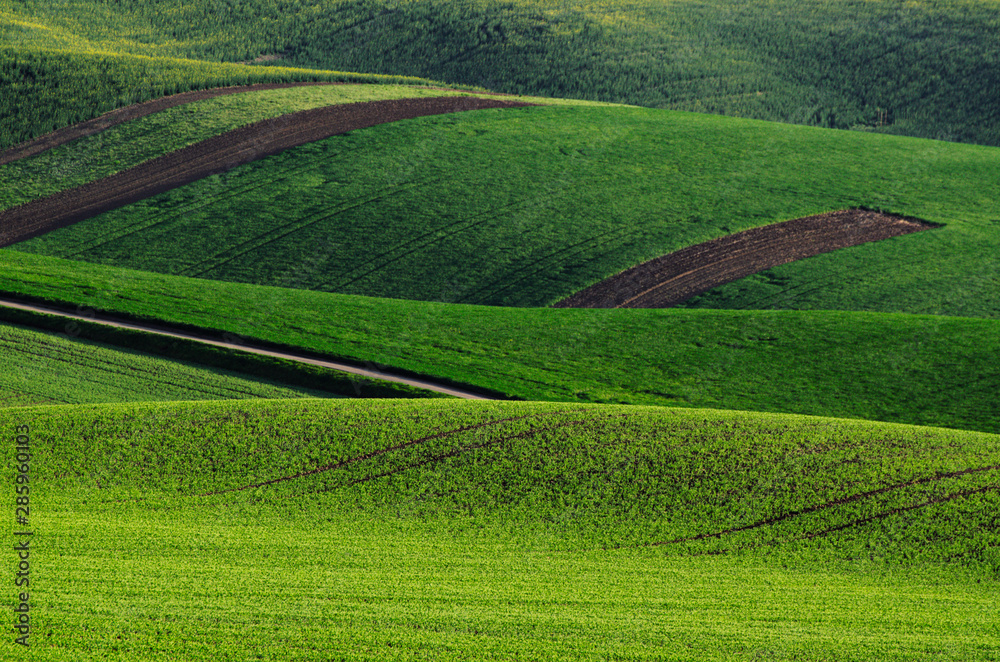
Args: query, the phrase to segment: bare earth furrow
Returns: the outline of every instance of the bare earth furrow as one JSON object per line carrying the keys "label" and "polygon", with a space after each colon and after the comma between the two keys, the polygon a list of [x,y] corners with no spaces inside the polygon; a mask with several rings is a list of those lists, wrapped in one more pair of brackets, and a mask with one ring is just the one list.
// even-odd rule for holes
{"label": "bare earth furrow", "polygon": [[305,86],[330,85],[344,85],[338,82],[297,82],[293,83],[273,83],[226,87],[186,92],[163,97],[113,110],[96,118],[57,130],[7,149],[0,152],[0,165],[32,156],[83,137],[94,135],[115,126],[181,105],[216,97],[249,92]]}
{"label": "bare earth furrow", "polygon": [[469,97],[431,97],[427,98],[364,102],[306,110],[247,125],[144,163],[131,169],[88,184],[0,212],[0,247],[10,245],[167,191],[293,147],[350,131],[401,120],[439,114],[491,108],[525,107],[533,104],[506,100]]}
{"label": "bare earth furrow", "polygon": [[601,308],[666,308],[721,285],[779,265],[839,249],[929,229],[937,226],[914,219],[861,209],[848,209],[788,221],[751,229],[685,248],[636,266],[585,289],[557,303],[554,307]]}

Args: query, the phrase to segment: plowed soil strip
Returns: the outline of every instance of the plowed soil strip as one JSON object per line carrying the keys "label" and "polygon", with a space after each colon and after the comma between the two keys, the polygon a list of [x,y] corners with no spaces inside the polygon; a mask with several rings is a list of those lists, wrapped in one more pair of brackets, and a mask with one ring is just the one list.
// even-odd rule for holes
{"label": "plowed soil strip", "polygon": [[0,247],[10,245],[80,221],[285,150],[349,131],[416,117],[480,109],[522,107],[536,104],[496,99],[445,96],[411,99],[363,102],[306,110],[254,123],[173,152],[97,181],[0,212]]}
{"label": "plowed soil strip", "polygon": [[562,308],[667,308],[721,285],[779,265],[839,249],[938,227],[915,219],[860,209],[848,209],[796,219],[748,230],[685,248],[638,265],[581,291],[555,304]]}
{"label": "plowed soil strip", "polygon": [[0,166],[5,164],[34,155],[83,137],[94,135],[114,126],[177,106],[216,97],[249,92],[305,86],[328,85],[340,85],[345,84],[340,82],[295,82],[291,83],[272,83],[225,87],[186,92],[159,98],[110,111],[96,118],[63,128],[4,150],[0,152]]}

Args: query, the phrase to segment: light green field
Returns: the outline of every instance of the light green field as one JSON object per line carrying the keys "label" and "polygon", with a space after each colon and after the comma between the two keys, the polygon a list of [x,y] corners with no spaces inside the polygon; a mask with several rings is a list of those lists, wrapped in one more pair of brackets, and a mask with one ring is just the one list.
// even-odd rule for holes
{"label": "light green field", "polygon": [[[739,0],[577,3],[534,0],[224,0],[0,0],[0,149],[134,102],[219,85],[320,80],[370,83],[233,96],[173,109],[0,169],[0,209],[111,174],[247,122],[333,102],[496,91],[647,106],[588,107],[560,100],[549,107],[468,112],[383,125],[306,145],[0,252],[0,293],[282,346],[463,384],[531,402],[309,398],[315,388],[357,396],[357,381],[323,371],[80,323],[74,340],[10,324],[69,329],[54,317],[0,310],[0,481],[31,496],[22,521],[8,492],[4,660],[672,661],[957,662],[1000,660],[1000,361],[1000,151],[1000,122],[997,0]],[[567,310],[542,307],[641,261],[746,228],[857,205],[923,218],[940,228],[799,261],[711,292],[688,305],[766,310]],[[30,650],[14,643],[16,546],[30,530]],[[362,392],[397,398],[408,389],[367,384]],[[18,433],[30,435],[30,458],[16,455]],[[45,404],[159,398],[184,401]]]}
{"label": "light green field", "polygon": [[31,426],[32,620],[32,659],[171,659],[404,660],[738,660],[771,659],[846,660],[990,660],[1000,651],[995,585],[1000,573],[996,514],[1000,436],[826,419],[712,411],[522,403],[303,400],[27,408],[2,412],[11,439],[15,425]]}

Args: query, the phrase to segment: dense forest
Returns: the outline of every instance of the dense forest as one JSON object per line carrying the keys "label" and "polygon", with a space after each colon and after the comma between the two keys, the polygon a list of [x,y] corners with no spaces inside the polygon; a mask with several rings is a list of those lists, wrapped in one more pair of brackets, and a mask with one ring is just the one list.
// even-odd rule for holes
{"label": "dense forest", "polygon": [[[701,3],[609,2],[601,4],[486,1],[402,0],[164,0],[154,3],[131,0],[0,0],[0,33],[6,48],[0,52],[0,86],[21,85],[19,98],[4,94],[0,145],[38,133],[52,112],[55,125],[88,111],[97,95],[100,108],[165,89],[292,76],[318,76],[307,72],[267,74],[267,68],[288,67],[411,76],[514,93],[583,98],[841,128],[868,130],[1000,146],[1000,14],[989,0],[944,0],[919,4],[894,0],[750,0],[707,0]],[[225,70],[177,60],[138,89],[128,83],[139,77],[105,73],[111,53],[232,63],[239,68]],[[101,91],[59,89],[74,85],[75,71]],[[67,67],[70,52],[92,54]],[[148,77],[152,64],[114,64],[135,67]],[[28,98],[38,108],[22,118]]]}

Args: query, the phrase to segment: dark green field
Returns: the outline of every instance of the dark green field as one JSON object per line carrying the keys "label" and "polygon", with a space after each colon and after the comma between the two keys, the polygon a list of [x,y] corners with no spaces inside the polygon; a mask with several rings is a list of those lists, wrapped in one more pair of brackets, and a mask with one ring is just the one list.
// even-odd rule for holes
{"label": "dark green field", "polygon": [[477,386],[518,398],[567,401],[627,403],[770,411],[860,418],[1000,432],[1000,415],[995,396],[1000,366],[992,359],[1000,349],[1000,320],[849,312],[624,310],[509,308],[382,299],[184,278],[67,261],[12,251],[0,251],[0,289],[55,302],[77,302],[99,311],[223,332],[284,346],[305,348],[322,354]]}
{"label": "dark green field", "polygon": [[838,420],[708,411],[522,403],[303,400],[295,402],[149,404],[21,409],[10,424],[31,424],[35,548],[45,551],[33,613],[41,633],[35,659],[253,659],[619,660],[828,659],[855,660],[992,660],[1000,643],[994,585],[1000,569],[996,521],[1000,436]]}
{"label": "dark green field", "polygon": [[[1,81],[16,81],[37,107],[35,113],[16,112],[0,134],[31,135],[51,121],[68,123],[88,108],[164,91],[203,86],[203,81],[322,76],[316,69],[416,76],[516,93],[593,99],[772,120],[1000,145],[1000,110],[995,102],[1000,73],[996,36],[1000,23],[994,0],[952,0],[904,3],[893,0],[775,0],[683,2],[542,3],[530,0],[401,2],[397,0],[348,0],[318,3],[266,0],[221,3],[212,9],[192,0],[169,0],[151,4],[137,0],[84,0],[56,5],[40,0],[6,0],[0,4]],[[90,84],[77,90],[79,103],[69,105],[63,88],[86,78]],[[214,62],[253,62],[268,66],[212,65],[175,58]],[[312,72],[278,71],[278,67],[308,67]]]}
{"label": "dark green field", "polygon": [[19,326],[0,323],[0,408],[21,405],[146,401],[297,397],[321,397],[330,395],[312,390],[265,382],[235,373],[209,370],[199,364],[187,364],[72,338],[78,327],[67,325],[70,334],[45,333]]}
{"label": "dark green field", "polygon": [[[1000,317],[1000,274],[994,248],[1000,240],[1000,199],[990,195],[1000,178],[1000,151],[996,149],[636,108],[560,107],[475,111],[389,124],[306,145],[14,246],[15,250],[190,276],[385,297],[512,306],[548,305],[630,266],[692,244],[753,227],[837,209],[866,205],[945,225],[932,231],[851,248],[810,260],[805,276],[777,286],[778,293],[821,282],[806,307]],[[59,155],[46,155],[7,166],[31,171],[61,163]],[[281,98],[297,98],[299,90],[282,92]]]}
{"label": "dark green field", "polygon": [[0,166],[0,209],[5,209],[106,177],[167,153],[250,123],[298,111],[330,105],[399,98],[415,98],[464,93],[417,88],[411,85],[346,84],[249,92],[189,103],[116,126],[101,132],[17,161]]}

